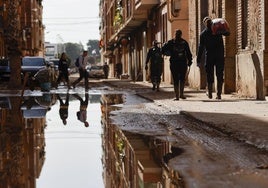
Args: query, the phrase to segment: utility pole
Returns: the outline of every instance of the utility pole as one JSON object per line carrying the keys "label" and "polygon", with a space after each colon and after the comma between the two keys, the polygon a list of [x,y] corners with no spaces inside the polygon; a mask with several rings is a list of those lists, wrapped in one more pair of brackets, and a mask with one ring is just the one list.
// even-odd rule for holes
{"label": "utility pole", "polygon": [[10,61],[10,65],[11,73],[10,80],[8,86],[11,89],[20,88],[21,86],[21,53],[22,55],[21,48],[21,41],[22,39],[20,25],[20,11],[19,13],[20,8],[19,3],[21,1],[15,0],[8,0],[10,1],[6,1],[7,13],[4,35],[5,43],[7,51],[8,56]]}

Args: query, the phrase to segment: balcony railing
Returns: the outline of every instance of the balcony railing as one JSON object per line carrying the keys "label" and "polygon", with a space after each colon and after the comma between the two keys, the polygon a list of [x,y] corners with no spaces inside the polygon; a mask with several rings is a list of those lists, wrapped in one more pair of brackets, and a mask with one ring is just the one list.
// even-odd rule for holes
{"label": "balcony railing", "polygon": [[160,3],[160,0],[135,0],[135,8],[136,10],[141,9],[150,9],[151,7]]}

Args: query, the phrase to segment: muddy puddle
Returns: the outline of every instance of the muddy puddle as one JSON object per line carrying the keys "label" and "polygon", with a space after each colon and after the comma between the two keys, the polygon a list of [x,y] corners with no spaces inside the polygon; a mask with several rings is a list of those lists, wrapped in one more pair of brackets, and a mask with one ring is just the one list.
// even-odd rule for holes
{"label": "muddy puddle", "polygon": [[110,111],[120,110],[120,104],[124,104],[124,95],[120,94],[93,94],[83,93],[79,94],[73,93],[60,93],[56,94],[44,94],[40,96],[30,96],[22,98],[13,96],[11,97],[0,97],[1,120],[0,129],[0,187],[20,187],[39,188],[56,187],[60,188],[89,187],[181,187],[182,183],[178,173],[169,168],[166,164],[170,160],[183,152],[180,148],[175,148],[168,142],[157,138],[122,130],[112,123],[110,116]]}

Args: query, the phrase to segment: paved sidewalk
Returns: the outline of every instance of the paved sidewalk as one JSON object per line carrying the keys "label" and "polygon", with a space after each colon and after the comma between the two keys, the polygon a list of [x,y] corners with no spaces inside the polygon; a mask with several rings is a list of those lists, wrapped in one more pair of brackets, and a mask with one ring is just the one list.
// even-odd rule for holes
{"label": "paved sidewalk", "polygon": [[[204,91],[199,91],[187,88],[185,90],[186,99],[184,100],[174,101],[174,93],[172,85],[164,85],[162,84],[159,92],[151,90],[151,83],[143,82],[134,82],[126,80],[117,80],[109,79],[104,81],[118,88],[140,89],[137,93],[143,97],[153,101],[159,105],[169,109],[173,112],[184,114],[191,118],[205,123],[214,128],[224,132],[230,136],[258,147],[268,150],[268,98],[264,101],[260,101],[253,99],[241,98],[233,94],[228,95],[224,94],[222,96],[222,100],[208,99]],[[214,98],[217,96],[213,92]]]}

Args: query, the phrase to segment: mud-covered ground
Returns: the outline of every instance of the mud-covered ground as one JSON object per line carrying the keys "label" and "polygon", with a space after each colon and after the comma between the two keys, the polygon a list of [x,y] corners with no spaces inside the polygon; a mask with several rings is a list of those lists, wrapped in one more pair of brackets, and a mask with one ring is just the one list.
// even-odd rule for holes
{"label": "mud-covered ground", "polygon": [[228,187],[243,188],[264,188],[268,187],[268,154],[267,150],[258,148],[245,142],[241,142],[240,138],[221,131],[209,125],[195,120],[188,116],[181,114],[179,109],[161,103],[161,101],[156,103],[143,97],[143,93],[148,93],[152,92],[150,88],[145,88],[141,86],[132,87],[129,85],[122,87],[118,85],[110,85],[106,86],[96,82],[93,87],[102,88],[108,92],[113,91],[119,91],[123,93],[125,103],[117,105],[121,109],[112,112],[112,119],[114,124],[118,125],[121,129],[136,133],[153,136],[171,143],[176,147],[181,149],[180,154],[169,160],[167,165],[171,168],[179,172],[184,181],[184,187],[213,188],[224,188]]}

